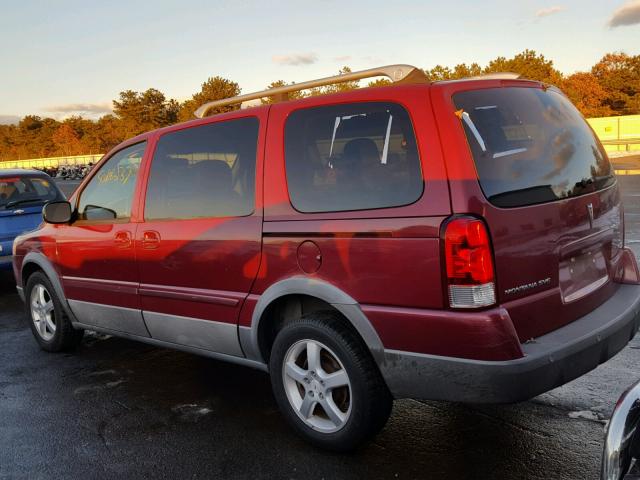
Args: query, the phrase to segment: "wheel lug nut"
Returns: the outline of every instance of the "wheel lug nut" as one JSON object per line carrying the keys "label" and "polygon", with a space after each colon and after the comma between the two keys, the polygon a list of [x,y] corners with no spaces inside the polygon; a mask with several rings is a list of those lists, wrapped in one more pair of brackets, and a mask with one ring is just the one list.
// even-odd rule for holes
{"label": "wheel lug nut", "polygon": [[314,395],[315,394],[311,391],[309,391],[309,396],[313,397]]}
{"label": "wheel lug nut", "polygon": [[321,399],[325,398],[324,397],[324,396],[321,392],[319,395],[320,400]]}

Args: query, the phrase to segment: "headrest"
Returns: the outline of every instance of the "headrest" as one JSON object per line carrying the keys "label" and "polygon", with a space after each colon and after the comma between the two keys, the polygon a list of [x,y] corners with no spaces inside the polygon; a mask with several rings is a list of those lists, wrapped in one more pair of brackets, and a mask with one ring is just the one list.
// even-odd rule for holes
{"label": "headrest", "polygon": [[186,168],[188,164],[188,160],[184,158],[175,158],[168,155],[164,155],[154,159],[154,163],[157,162],[157,167],[161,167],[163,171],[173,170],[182,168]]}
{"label": "headrest", "polygon": [[368,138],[358,138],[349,141],[345,146],[343,152],[343,157],[348,157],[351,159],[356,159],[359,161],[374,159],[380,159],[380,157],[377,146],[374,141]]}
{"label": "headrest", "polygon": [[216,185],[226,185],[231,189],[232,177],[232,173],[231,169],[227,163],[221,160],[206,160],[199,162],[192,167],[193,170],[201,180],[213,182]]}

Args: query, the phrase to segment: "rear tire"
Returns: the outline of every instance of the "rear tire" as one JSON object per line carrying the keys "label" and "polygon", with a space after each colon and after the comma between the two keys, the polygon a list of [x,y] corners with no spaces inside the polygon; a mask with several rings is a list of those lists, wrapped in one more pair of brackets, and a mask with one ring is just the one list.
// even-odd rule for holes
{"label": "rear tire", "polygon": [[335,451],[351,451],[377,434],[385,425],[392,409],[393,399],[370,352],[360,337],[346,326],[344,318],[332,311],[322,311],[310,314],[288,324],[277,334],[270,357],[270,367],[272,387],[277,402],[288,423],[306,440],[319,447]]}
{"label": "rear tire", "polygon": [[32,332],[36,340],[42,349],[51,352],[57,352],[71,349],[79,346],[84,334],[84,330],[74,328],[65,312],[59,299],[48,277],[42,272],[35,272],[28,279],[25,290],[25,297],[26,311]]}

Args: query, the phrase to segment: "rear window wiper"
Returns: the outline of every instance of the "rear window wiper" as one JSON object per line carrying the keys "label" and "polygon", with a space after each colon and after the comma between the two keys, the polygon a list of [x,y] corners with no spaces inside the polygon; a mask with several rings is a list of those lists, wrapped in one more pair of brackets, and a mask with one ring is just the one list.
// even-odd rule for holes
{"label": "rear window wiper", "polygon": [[472,133],[480,147],[483,153],[487,151],[486,145],[480,133],[477,129],[473,121],[468,113],[463,110],[456,111],[457,116],[463,120],[469,129]]}

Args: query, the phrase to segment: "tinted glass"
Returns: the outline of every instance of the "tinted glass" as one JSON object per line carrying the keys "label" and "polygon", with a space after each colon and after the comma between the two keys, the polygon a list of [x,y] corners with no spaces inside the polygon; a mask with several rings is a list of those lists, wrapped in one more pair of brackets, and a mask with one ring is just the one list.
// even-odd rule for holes
{"label": "tinted glass", "polygon": [[57,200],[63,200],[64,198],[62,194],[51,179],[47,178],[28,176],[13,176],[9,177],[0,177],[0,209],[8,210],[8,209],[41,205],[47,202]]}
{"label": "tinted glass", "polygon": [[259,121],[252,117],[193,127],[164,135],[159,141],[154,155],[145,203],[145,219],[182,219],[207,217],[243,216],[252,214],[254,208],[256,155]]}
{"label": "tinted glass", "polygon": [[83,191],[78,204],[78,219],[83,220],[124,220],[130,218],[134,190],[139,169],[146,145],[144,142],[126,148],[113,155],[100,169]]}
{"label": "tinted glass", "polygon": [[552,89],[544,90],[536,88],[498,88],[463,92],[454,95],[454,102],[462,121],[475,162],[481,186],[486,197],[494,204],[501,207],[514,207],[557,200],[591,192],[613,184],[614,178],[606,153],[590,128],[577,110],[566,97]]}
{"label": "tinted glass", "polygon": [[400,105],[389,103],[356,103],[352,104],[312,108],[293,112],[287,120],[285,130],[285,148],[286,172],[290,198],[293,206],[301,212],[324,212],[383,208],[401,206],[415,202],[422,194],[423,184],[416,142],[409,114]]}

